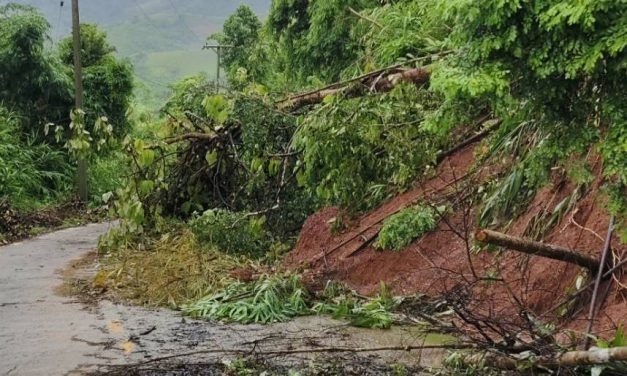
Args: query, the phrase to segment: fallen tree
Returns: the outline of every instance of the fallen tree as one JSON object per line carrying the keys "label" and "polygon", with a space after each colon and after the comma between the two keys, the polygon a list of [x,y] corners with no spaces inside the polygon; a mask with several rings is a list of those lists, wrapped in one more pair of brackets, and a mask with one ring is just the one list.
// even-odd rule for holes
{"label": "fallen tree", "polygon": [[352,98],[362,96],[366,87],[368,93],[378,93],[389,92],[395,87],[404,82],[418,84],[423,84],[429,81],[431,73],[431,67],[422,67],[420,68],[404,69],[396,68],[391,70],[391,72],[386,70],[363,76],[363,78],[349,81],[306,93],[292,96],[278,102],[278,108],[282,111],[294,111],[306,106],[321,103],[328,97],[341,94],[348,98]]}
{"label": "fallen tree", "polygon": [[481,229],[475,233],[475,239],[480,242],[494,245],[532,255],[539,256],[578,265],[587,269],[594,273],[599,269],[599,265],[598,261],[591,257],[583,255],[579,253],[566,248],[550,244],[528,240],[489,230]]}

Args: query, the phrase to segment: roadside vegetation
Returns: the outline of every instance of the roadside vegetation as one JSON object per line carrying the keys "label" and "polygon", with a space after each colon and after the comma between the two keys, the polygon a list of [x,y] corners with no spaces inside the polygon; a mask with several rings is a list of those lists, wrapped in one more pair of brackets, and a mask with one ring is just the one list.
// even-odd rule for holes
{"label": "roadside vegetation", "polygon": [[87,157],[93,168],[89,177],[91,188],[89,205],[92,209],[100,206],[102,194],[123,184],[125,157],[120,154],[118,145],[131,131],[132,126],[127,114],[131,106],[133,86],[133,73],[130,64],[114,56],[115,48],[108,43],[106,35],[94,25],[83,25],[83,57],[85,64],[86,105],[80,118],[71,116],[74,104],[71,42],[68,38],[53,46],[48,45],[50,25],[35,8],[8,3],[0,8],[0,138],[0,203],[4,210],[0,222],[0,239],[9,240],[27,236],[32,228],[61,226],[67,217],[84,218],[85,222],[94,221],[95,213],[85,215],[84,207],[75,204],[74,191],[76,156]]}
{"label": "roadside vegetation", "polygon": [[[71,198],[76,157],[87,157],[91,164],[91,206],[105,206],[121,223],[99,241],[103,266],[94,285],[135,303],[175,308],[192,317],[247,324],[284,321],[299,315],[326,314],[360,327],[386,329],[403,318],[426,329],[453,333],[471,349],[494,353],[531,372],[545,366],[543,360],[574,348],[556,340],[567,335],[531,315],[513,294],[510,298],[521,310],[496,323],[492,307],[473,306],[475,295],[507,280],[500,270],[474,268],[472,257],[502,256],[498,249],[473,243],[470,227],[507,231],[543,188],[555,183],[557,171],[565,172],[557,185],[573,184],[573,193],[546,212],[536,215],[524,234],[539,241],[571,212],[593,186],[602,193],[604,213],[614,218],[621,246],[627,241],[627,86],[627,8],[621,1],[477,1],[273,0],[268,18],[262,21],[246,6],[240,7],[211,39],[229,47],[223,56],[229,84],[225,88],[201,74],[172,84],[170,97],[153,117],[133,103],[133,70],[128,62],[116,58],[105,34],[94,25],[83,25],[87,103],[84,112],[72,112],[70,41],[65,39],[54,49],[44,48],[48,24],[34,9],[10,5],[0,8],[0,82],[0,200],[16,210],[26,212]],[[307,267],[287,268],[283,260],[296,243],[304,222],[319,209],[335,205],[347,223],[437,174],[438,165],[478,134],[473,172],[489,164],[493,169],[453,195],[440,195],[428,202],[414,202],[381,221],[376,237],[366,240],[391,258],[445,222],[465,243],[473,281],[466,276],[440,300],[427,299],[413,305],[393,296],[384,284],[375,297],[363,297],[343,285],[315,281]],[[499,360],[472,362],[465,352],[455,352],[448,361],[448,374],[500,374]],[[599,340],[600,347],[624,347],[621,329],[615,328],[616,342]],[[446,218],[451,212],[463,218],[463,225],[451,226]],[[620,374],[621,368],[592,369],[597,374]],[[567,364],[569,373],[590,372],[589,368]],[[452,176],[456,184],[468,176]]]}

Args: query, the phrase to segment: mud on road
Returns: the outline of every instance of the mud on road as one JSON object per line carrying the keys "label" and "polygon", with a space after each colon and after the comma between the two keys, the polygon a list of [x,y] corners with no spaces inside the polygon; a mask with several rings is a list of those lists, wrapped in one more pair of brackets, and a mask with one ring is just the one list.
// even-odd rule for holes
{"label": "mud on road", "polygon": [[[303,317],[290,322],[266,326],[254,325],[226,325],[186,319],[177,312],[165,309],[155,310],[115,303],[101,298],[85,288],[97,270],[97,258],[93,252],[99,236],[108,230],[110,224],[98,224],[54,233],[0,248],[0,375],[73,375],[110,373],[115,374],[222,374],[224,362],[235,357],[220,353],[206,353],[226,349],[269,351],[338,346],[348,347],[408,346],[420,345],[425,341],[409,329],[399,328],[388,331],[377,331],[352,328],[343,323],[322,317]],[[405,352],[386,352],[353,356],[333,353],[332,358],[314,353],[275,357],[261,360],[278,370],[293,367],[307,367],[314,358],[325,367],[347,367],[341,374],[381,374],[393,364],[433,366],[441,357],[441,351],[426,352],[420,354]],[[155,360],[174,356],[162,362]],[[180,354],[197,353],[184,357]]]}

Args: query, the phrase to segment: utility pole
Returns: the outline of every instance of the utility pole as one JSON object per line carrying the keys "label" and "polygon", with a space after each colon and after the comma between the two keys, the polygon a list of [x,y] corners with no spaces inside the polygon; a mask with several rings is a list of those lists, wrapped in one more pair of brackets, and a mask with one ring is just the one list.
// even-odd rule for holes
{"label": "utility pole", "polygon": [[[72,0],[73,41],[74,59],[75,96],[75,105],[76,109],[83,109],[84,100],[82,76],[81,47],[80,21],[78,0]],[[81,157],[78,162],[78,170],[77,185],[79,198],[84,202],[87,202],[88,198],[87,173],[87,161]]]}
{"label": "utility pole", "polygon": [[217,64],[216,79],[216,83],[219,84],[220,79],[222,54],[224,49],[229,49],[234,47],[235,46],[227,45],[220,45],[218,44],[214,45],[206,44],[203,48],[203,50],[209,49],[213,51],[217,54]]}

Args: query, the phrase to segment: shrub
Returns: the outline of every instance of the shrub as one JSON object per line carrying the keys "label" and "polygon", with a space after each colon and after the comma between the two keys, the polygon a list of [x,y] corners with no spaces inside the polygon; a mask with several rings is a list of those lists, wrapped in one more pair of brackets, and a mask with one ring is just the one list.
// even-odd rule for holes
{"label": "shrub", "polygon": [[90,194],[90,203],[98,205],[103,203],[102,196],[109,192],[114,192],[126,184],[126,176],[129,174],[127,158],[122,152],[114,152],[104,157],[95,159],[88,170],[88,174]]}
{"label": "shrub", "polygon": [[202,215],[191,220],[190,223],[192,230],[202,244],[223,252],[253,256],[261,256],[271,248],[272,238],[269,232],[264,229],[265,217],[252,217],[245,214],[232,212],[227,210],[219,209],[205,211]]}
{"label": "shrub", "polygon": [[73,168],[68,163],[63,153],[45,144],[35,144],[29,141],[23,141],[20,136],[17,119],[0,107],[0,200],[7,199],[15,209],[31,209],[35,206],[33,202],[46,203],[68,192],[72,183]]}
{"label": "shrub", "polygon": [[384,224],[377,241],[374,246],[381,249],[390,249],[399,251],[408,246],[414,240],[435,229],[437,223],[435,210],[426,206],[419,206],[405,209],[387,219]]}

